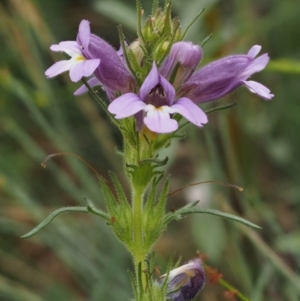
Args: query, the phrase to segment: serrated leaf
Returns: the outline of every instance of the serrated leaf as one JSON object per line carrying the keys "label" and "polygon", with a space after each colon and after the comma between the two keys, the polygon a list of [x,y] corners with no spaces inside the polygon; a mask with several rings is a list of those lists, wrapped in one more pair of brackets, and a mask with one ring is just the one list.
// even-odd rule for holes
{"label": "serrated leaf", "polygon": [[102,177],[99,177],[100,184],[104,195],[109,212],[113,215],[116,213],[116,208],[117,202],[114,195],[113,194],[111,190],[107,185]]}
{"label": "serrated leaf", "polygon": [[120,204],[125,205],[125,206],[130,208],[129,202],[126,196],[122,186],[116,175],[113,172],[109,171],[109,175],[113,183],[116,190],[116,191]]}

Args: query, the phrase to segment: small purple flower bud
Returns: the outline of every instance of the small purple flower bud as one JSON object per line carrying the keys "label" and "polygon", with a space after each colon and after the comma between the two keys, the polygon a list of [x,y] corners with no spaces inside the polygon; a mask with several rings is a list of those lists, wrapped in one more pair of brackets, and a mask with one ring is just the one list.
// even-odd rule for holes
{"label": "small purple flower bud", "polygon": [[184,82],[188,80],[195,70],[201,60],[202,56],[202,50],[199,45],[195,45],[190,42],[178,42],[173,44],[171,48],[170,53],[164,61],[160,69],[160,73],[166,78],[169,79],[173,77],[173,86],[178,89]]}
{"label": "small purple flower bud", "polygon": [[197,294],[201,291],[204,286],[205,282],[205,274],[204,269],[202,263],[200,259],[196,259],[188,262],[188,263],[170,271],[168,280],[167,293],[167,298],[173,301],[187,301],[191,300],[196,297]]}

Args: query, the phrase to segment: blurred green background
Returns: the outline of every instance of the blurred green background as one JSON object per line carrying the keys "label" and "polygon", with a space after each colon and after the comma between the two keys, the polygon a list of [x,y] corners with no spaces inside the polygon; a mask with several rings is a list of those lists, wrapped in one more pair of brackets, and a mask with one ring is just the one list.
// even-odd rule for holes
{"label": "blurred green background", "polygon": [[[116,147],[121,147],[120,136],[89,94],[74,98],[73,91],[80,85],[70,82],[67,74],[50,80],[46,79],[43,72],[55,61],[64,58],[63,54],[49,52],[50,45],[63,40],[74,40],[81,19],[91,20],[92,31],[105,39],[118,50],[119,46],[116,26],[122,22],[128,41],[135,40],[135,0],[0,0],[0,36],[1,40],[0,61],[0,232],[0,301],[7,301],[128,300],[132,295],[126,270],[131,268],[131,258],[103,221],[92,215],[78,214],[66,214],[59,217],[35,237],[25,240],[19,238],[45,218],[50,212],[63,206],[84,205],[83,197],[89,197],[99,208],[105,208],[97,180],[82,162],[72,157],[58,157],[48,162],[47,168],[43,169],[40,164],[47,155],[56,152],[73,152],[86,160],[106,178],[108,170],[112,170],[122,177],[120,159],[115,154]],[[254,43],[262,46],[262,52],[268,52],[271,58],[268,68],[253,78],[271,89],[275,96],[272,101],[263,101],[243,88],[218,101],[218,106],[237,101],[237,107],[209,115],[209,124],[201,129],[191,126],[186,128],[187,138],[172,145],[168,155],[170,159],[168,167],[172,176],[171,191],[193,182],[215,179],[243,186],[243,192],[216,185],[202,185],[179,192],[170,198],[170,208],[176,208],[188,201],[201,200],[200,206],[233,212],[263,227],[260,232],[213,216],[190,216],[181,223],[173,223],[155,246],[159,265],[163,273],[168,257],[174,252],[185,261],[194,257],[197,250],[208,255],[207,263],[219,270],[227,281],[253,301],[273,300],[278,301],[300,301],[300,185],[300,138],[299,98],[300,90],[300,30],[299,21],[300,7],[296,0],[174,0],[173,13],[181,18],[183,29],[204,6],[207,10],[186,37],[198,44],[212,32],[214,36],[204,48],[204,62],[235,53],[246,53]],[[196,300],[227,300],[222,287],[208,283]],[[143,1],[146,16],[150,13],[151,1]],[[212,103],[202,106],[205,110],[217,104]]]}

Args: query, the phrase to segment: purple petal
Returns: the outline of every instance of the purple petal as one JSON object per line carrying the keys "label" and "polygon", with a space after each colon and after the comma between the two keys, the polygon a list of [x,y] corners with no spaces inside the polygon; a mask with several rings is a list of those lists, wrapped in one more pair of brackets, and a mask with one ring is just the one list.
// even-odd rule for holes
{"label": "purple petal", "polygon": [[215,82],[222,80],[226,80],[232,78],[234,78],[244,71],[247,66],[248,66],[251,59],[245,55],[232,55],[216,61],[206,65],[202,68],[193,74],[193,75],[188,82],[208,81]]}
{"label": "purple petal", "polygon": [[163,106],[159,108],[155,108],[155,107],[151,105],[147,105],[145,109],[146,113],[147,111],[147,115],[144,119],[144,122],[147,127],[152,131],[158,133],[168,133],[176,131],[178,129],[178,125],[177,121],[170,118],[169,107],[167,106]]}
{"label": "purple petal", "polygon": [[98,66],[100,62],[100,60],[98,59],[94,59],[92,60],[76,61],[70,69],[70,79],[74,82],[75,82],[79,81],[82,77],[86,76],[90,76]]}
{"label": "purple petal", "polygon": [[82,20],[79,26],[79,32],[78,30],[77,40],[78,44],[82,46],[84,49],[88,49],[88,47],[90,39],[90,26],[89,21],[85,20]]}
{"label": "purple petal", "polygon": [[253,58],[255,58],[259,52],[260,52],[262,47],[259,45],[255,45],[248,51],[247,55]]}
{"label": "purple petal", "polygon": [[115,117],[116,119],[120,119],[125,118],[131,116],[144,109],[146,105],[143,101],[141,101],[137,95],[133,93],[127,93],[112,101],[112,102],[108,107],[108,111],[111,113],[116,115]]}
{"label": "purple petal", "polygon": [[239,76],[240,79],[246,79],[255,73],[256,73],[264,69],[268,63],[269,61],[269,57],[267,53],[265,53],[252,61],[247,67]]}
{"label": "purple petal", "polygon": [[64,41],[57,44],[51,45],[50,49],[53,51],[59,51],[67,53],[68,55],[72,57],[76,55],[82,55],[82,52],[80,46],[74,41]]}
{"label": "purple petal", "polygon": [[[74,93],[74,95],[79,96],[77,95],[81,95],[87,92],[88,92],[88,88],[84,85],[83,85],[77,89]],[[95,77],[92,78],[87,81],[89,82],[87,82],[90,87],[93,87],[101,84],[97,78]]]}
{"label": "purple petal", "polygon": [[275,94],[271,94],[269,89],[263,85],[257,82],[253,81],[243,81],[243,82],[248,89],[252,92],[259,95],[261,97],[267,100],[270,100],[274,95]]}
{"label": "purple petal", "polygon": [[160,83],[167,97],[167,100],[170,107],[174,102],[175,95],[176,93],[174,88],[165,78],[160,75],[159,76]]}
{"label": "purple petal", "polygon": [[70,73],[69,73],[71,81],[76,82],[78,82],[83,76],[84,63],[82,60],[81,62],[77,62],[72,65],[70,69]]}
{"label": "purple petal", "polygon": [[184,97],[179,99],[178,99],[174,105],[170,108],[170,113],[179,113],[189,121],[197,126],[201,127],[208,122],[208,120],[206,114],[194,103],[189,99]]}
{"label": "purple petal", "polygon": [[147,96],[150,92],[156,85],[160,83],[160,75],[156,66],[155,62],[153,62],[153,65],[151,70],[145,79],[140,89],[140,96],[143,101],[144,101]]}
{"label": "purple petal", "polygon": [[91,34],[89,46],[87,52],[86,50],[82,51],[87,58],[99,58],[101,61],[101,63],[96,70],[95,74],[101,83],[111,91],[119,91],[124,94],[130,91],[132,91],[132,87],[135,83],[132,77],[122,59],[117,53],[114,48],[105,41],[99,37],[95,35]]}
{"label": "purple petal", "polygon": [[54,64],[49,68],[45,71],[45,75],[49,78],[53,77],[66,71],[70,70],[70,69],[74,63],[72,60],[63,60],[58,62],[57,62]]}
{"label": "purple petal", "polygon": [[82,63],[83,64],[83,68],[82,73],[83,71],[83,76],[85,76],[86,77],[91,75],[99,65],[100,63],[100,59],[90,59],[92,60],[87,60]]}

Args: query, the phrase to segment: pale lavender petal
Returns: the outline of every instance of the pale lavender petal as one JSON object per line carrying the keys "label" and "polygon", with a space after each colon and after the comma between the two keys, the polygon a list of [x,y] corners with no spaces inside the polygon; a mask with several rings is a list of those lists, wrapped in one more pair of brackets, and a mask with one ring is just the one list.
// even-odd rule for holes
{"label": "pale lavender petal", "polygon": [[85,76],[86,77],[92,75],[93,73],[100,63],[100,60],[98,59],[94,59],[92,60],[76,61],[70,69],[70,78],[73,82],[77,82],[78,81],[83,77]]}
{"label": "pale lavender petal", "polygon": [[178,99],[174,105],[169,109],[170,113],[178,113],[184,117],[189,121],[194,124],[200,127],[207,123],[208,121],[206,114],[194,103],[189,99],[185,97]]}
{"label": "pale lavender petal", "polygon": [[267,53],[265,53],[252,61],[247,67],[239,76],[240,79],[246,79],[252,75],[253,74],[259,72],[265,68],[269,61],[269,57]]}
{"label": "pale lavender petal", "polygon": [[70,73],[69,73],[71,81],[76,82],[78,82],[84,75],[83,76],[84,65],[84,61],[80,61],[82,62],[77,62],[72,65],[70,69]]}
{"label": "pale lavender petal", "polygon": [[53,77],[66,71],[70,70],[70,69],[74,63],[72,60],[63,60],[58,62],[57,62],[54,64],[49,68],[45,71],[45,75],[49,78]]}
{"label": "pale lavender petal", "polygon": [[270,100],[274,95],[275,94],[271,94],[269,89],[263,85],[257,82],[253,81],[243,81],[243,82],[250,91],[256,94],[257,94],[261,97],[267,100]]}
{"label": "pale lavender petal", "polygon": [[253,58],[255,58],[259,52],[260,52],[262,47],[259,45],[255,45],[248,51],[247,55]]}
{"label": "pale lavender petal", "polygon": [[77,40],[78,44],[84,47],[84,49],[88,49],[88,47],[90,39],[90,26],[89,21],[85,20],[82,20],[79,26],[79,32],[78,30]]}
{"label": "pale lavender petal", "polygon": [[100,59],[90,59],[92,60],[87,60],[82,62],[83,66],[82,73],[83,71],[83,76],[85,76],[86,77],[91,75],[99,65],[100,63]]}
{"label": "pale lavender petal", "polygon": [[111,113],[116,115],[115,117],[116,119],[120,119],[125,118],[131,116],[144,109],[146,105],[145,103],[141,101],[137,95],[133,93],[127,93],[112,101],[112,102],[108,107],[108,111]]}
{"label": "pale lavender petal", "polygon": [[[77,96],[85,93],[88,92],[88,88],[84,85],[83,85],[77,89],[73,94]],[[87,81],[87,82],[90,87],[94,87],[98,85],[102,85],[101,84],[97,78],[95,77],[92,78]]]}
{"label": "pale lavender petal", "polygon": [[140,96],[143,101],[144,101],[146,97],[150,92],[160,81],[160,75],[156,66],[155,62],[153,62],[153,65],[151,70],[145,79],[140,89]]}
{"label": "pale lavender petal", "polygon": [[158,133],[168,133],[176,131],[178,128],[178,124],[176,120],[170,118],[169,107],[165,106],[158,108],[158,109],[151,105],[147,105],[145,109],[146,113],[147,111],[147,115],[144,119],[144,122],[147,127],[152,131]]}
{"label": "pale lavender petal", "polygon": [[74,41],[64,41],[57,44],[55,44],[51,45],[50,49],[53,51],[61,51],[66,53],[70,56],[78,55],[82,55],[82,52],[80,46]]}

